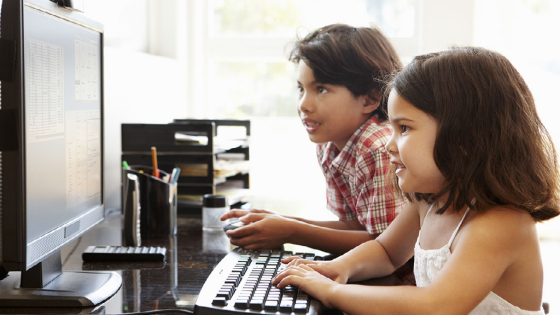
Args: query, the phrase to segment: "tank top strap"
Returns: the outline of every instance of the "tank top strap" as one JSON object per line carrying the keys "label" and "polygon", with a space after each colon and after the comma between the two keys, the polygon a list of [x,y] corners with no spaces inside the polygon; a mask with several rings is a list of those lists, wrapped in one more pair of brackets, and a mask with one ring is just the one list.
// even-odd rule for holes
{"label": "tank top strap", "polygon": [[448,246],[450,247],[460,228],[462,224],[470,210],[470,208],[467,208],[463,217],[453,233],[449,241]]}
{"label": "tank top strap", "polygon": [[432,204],[426,213],[425,217],[424,218],[423,223],[424,223],[426,218],[432,209],[434,207],[435,203],[432,203]]}

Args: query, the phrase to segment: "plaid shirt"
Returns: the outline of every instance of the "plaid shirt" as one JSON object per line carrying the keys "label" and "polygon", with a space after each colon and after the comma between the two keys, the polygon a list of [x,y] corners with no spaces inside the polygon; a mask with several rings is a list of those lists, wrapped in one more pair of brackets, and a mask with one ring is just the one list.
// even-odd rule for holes
{"label": "plaid shirt", "polygon": [[388,191],[386,183],[386,173],[389,169],[390,163],[390,158],[385,148],[385,144],[389,141],[391,131],[388,121],[381,122],[374,116],[368,120],[355,132],[340,152],[332,142],[317,145],[317,156],[327,183],[327,208],[338,216],[340,220],[353,220],[357,218],[370,234],[377,235],[384,231],[395,218],[403,204],[402,200],[391,195]]}

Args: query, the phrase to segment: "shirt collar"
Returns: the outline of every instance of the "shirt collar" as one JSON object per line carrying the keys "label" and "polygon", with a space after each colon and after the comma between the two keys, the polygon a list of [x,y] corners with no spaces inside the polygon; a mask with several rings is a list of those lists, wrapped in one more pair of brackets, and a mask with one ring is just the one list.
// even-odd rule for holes
{"label": "shirt collar", "polygon": [[325,151],[321,163],[322,166],[330,167],[330,165],[338,169],[343,170],[346,165],[348,161],[348,156],[350,156],[361,136],[364,131],[372,124],[379,124],[380,120],[377,115],[374,115],[367,120],[358,128],[347,142],[344,147],[342,151],[341,151],[335,146],[333,142],[327,142],[324,149]]}

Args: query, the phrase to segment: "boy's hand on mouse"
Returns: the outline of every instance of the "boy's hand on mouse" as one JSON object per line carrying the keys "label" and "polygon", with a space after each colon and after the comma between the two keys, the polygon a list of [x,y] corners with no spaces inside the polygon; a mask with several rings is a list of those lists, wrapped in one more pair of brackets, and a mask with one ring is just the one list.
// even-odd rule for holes
{"label": "boy's hand on mouse", "polygon": [[341,284],[329,278],[314,270],[310,264],[300,264],[296,265],[294,264],[280,273],[273,279],[272,284],[276,285],[278,288],[282,288],[288,285],[294,285],[320,301],[326,308],[332,308],[329,298]]}
{"label": "boy's hand on mouse", "polygon": [[230,242],[235,245],[248,249],[278,248],[288,241],[293,232],[293,225],[295,220],[290,219],[269,211],[253,209],[246,215],[239,219],[246,225],[231,231],[227,231],[226,234],[230,238]]}
{"label": "boy's hand on mouse", "polygon": [[224,221],[231,218],[238,218],[246,215],[250,212],[248,210],[234,209],[231,210],[223,214],[220,218],[221,221]]}
{"label": "boy's hand on mouse", "polygon": [[[249,214],[250,213],[264,213],[275,214],[275,213],[270,211],[258,209],[245,210],[239,209],[233,209],[223,214],[220,218],[221,221],[224,221],[228,219],[235,218],[240,218]],[[243,222],[246,223],[248,222]]]}

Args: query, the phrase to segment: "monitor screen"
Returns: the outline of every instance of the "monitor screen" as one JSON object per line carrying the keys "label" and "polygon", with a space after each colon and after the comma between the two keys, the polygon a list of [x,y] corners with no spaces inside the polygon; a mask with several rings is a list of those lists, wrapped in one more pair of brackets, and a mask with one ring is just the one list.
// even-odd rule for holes
{"label": "monitor screen", "polygon": [[100,33],[65,20],[60,19],[29,6],[24,6],[24,88],[26,107],[25,117],[26,133],[26,153],[25,168],[27,174],[25,184],[28,217],[33,219],[27,221],[27,240],[34,240],[95,208],[102,206],[101,123],[100,59],[101,53],[101,38]]}
{"label": "monitor screen", "polygon": [[[4,126],[0,128],[1,137],[7,138],[0,147],[2,154],[0,164],[2,197],[0,211],[2,217],[0,246],[1,250],[0,260],[2,268],[7,271],[21,271],[0,281],[0,294],[11,295],[13,278],[21,277],[21,287],[42,288],[56,278],[58,282],[65,282],[60,263],[60,249],[76,239],[104,219],[103,188],[103,26],[80,13],[47,0],[3,0],[1,14],[2,64],[11,66],[8,71],[4,69],[2,75],[0,118]],[[119,280],[113,273],[86,273],[86,277],[100,277],[114,283]],[[36,269],[49,271],[46,276],[36,277]],[[52,276],[50,270],[58,270]],[[3,295],[0,304],[5,305]],[[69,300],[65,295],[61,300]],[[54,300],[51,296],[48,303]]]}

